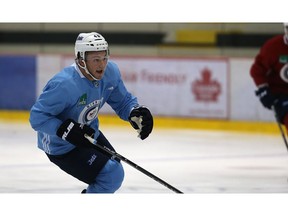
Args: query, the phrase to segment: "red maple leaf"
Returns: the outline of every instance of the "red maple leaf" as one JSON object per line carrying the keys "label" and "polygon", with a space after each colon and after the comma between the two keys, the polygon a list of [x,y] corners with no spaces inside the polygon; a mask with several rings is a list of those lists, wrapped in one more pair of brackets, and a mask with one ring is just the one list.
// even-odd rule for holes
{"label": "red maple leaf", "polygon": [[191,90],[194,95],[195,95],[195,99],[198,101],[211,102],[216,102],[218,99],[218,97],[221,92],[221,85],[217,80],[213,80],[211,79],[212,73],[208,68],[205,68],[201,73],[201,78],[196,80],[191,83]]}

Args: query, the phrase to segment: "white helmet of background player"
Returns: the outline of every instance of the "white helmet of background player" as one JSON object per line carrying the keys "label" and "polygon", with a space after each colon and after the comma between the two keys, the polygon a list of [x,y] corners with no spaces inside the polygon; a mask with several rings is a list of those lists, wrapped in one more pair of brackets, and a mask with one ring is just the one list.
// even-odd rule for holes
{"label": "white helmet of background player", "polygon": [[288,23],[284,23],[284,29],[285,39],[288,44]]}
{"label": "white helmet of background player", "polygon": [[[75,55],[77,62],[78,66],[85,70],[85,72],[91,76],[94,80],[98,80],[88,71],[85,61],[85,53],[91,51],[106,51],[106,58],[109,58],[109,51],[108,44],[104,37],[100,34],[96,32],[93,32],[89,33],[80,33],[77,38],[75,44]],[[85,66],[81,66],[78,61],[80,60],[81,58]]]}

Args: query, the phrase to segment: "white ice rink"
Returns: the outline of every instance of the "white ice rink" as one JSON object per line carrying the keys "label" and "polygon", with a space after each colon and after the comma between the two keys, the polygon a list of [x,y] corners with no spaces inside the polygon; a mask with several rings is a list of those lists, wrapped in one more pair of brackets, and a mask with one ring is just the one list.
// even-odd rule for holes
{"label": "white ice rink", "polygon": [[[100,128],[114,146],[117,152],[142,167],[186,194],[276,194],[286,194],[288,190],[288,153],[280,133],[275,135],[215,131],[167,129],[160,129],[156,127],[148,139],[143,141],[137,138],[136,131],[129,127],[107,127]],[[63,172],[48,160],[45,154],[36,147],[36,133],[31,128],[29,124],[15,124],[0,123],[0,193],[5,194],[79,194],[86,185]],[[123,162],[126,173],[124,182],[117,194],[175,194],[174,192],[127,164]]]}
{"label": "white ice rink", "polygon": [[[250,134],[214,131],[159,129],[155,128],[152,134],[146,140],[142,141],[136,137],[136,131],[129,127],[103,127],[102,131],[114,146],[117,152],[155,175],[185,193],[288,193],[288,153],[281,135]],[[0,193],[78,193],[87,186],[63,172],[50,162],[44,153],[36,147],[36,134],[28,124],[14,124],[0,123],[0,130]],[[125,163],[124,164],[126,175],[122,188],[116,193],[175,193],[169,189]]]}

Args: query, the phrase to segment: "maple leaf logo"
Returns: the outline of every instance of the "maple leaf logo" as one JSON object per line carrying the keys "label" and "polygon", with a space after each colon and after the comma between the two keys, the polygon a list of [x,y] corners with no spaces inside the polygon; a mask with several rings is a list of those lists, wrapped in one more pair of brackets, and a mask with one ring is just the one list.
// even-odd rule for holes
{"label": "maple leaf logo", "polygon": [[213,80],[211,79],[212,73],[208,68],[205,68],[201,73],[201,78],[196,80],[191,83],[191,90],[193,95],[194,93],[196,101],[209,102],[217,102],[219,96],[221,92],[221,87],[220,83],[216,80]]}

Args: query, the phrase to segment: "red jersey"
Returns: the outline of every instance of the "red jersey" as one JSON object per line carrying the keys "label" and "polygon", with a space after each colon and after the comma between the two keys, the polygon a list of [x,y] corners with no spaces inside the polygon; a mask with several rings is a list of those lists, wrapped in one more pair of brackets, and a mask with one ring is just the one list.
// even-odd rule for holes
{"label": "red jersey", "polygon": [[270,39],[263,45],[258,54],[255,58],[253,65],[251,66],[250,73],[257,87],[258,86],[267,83],[272,93],[288,94],[288,44],[283,35],[279,35]]}

